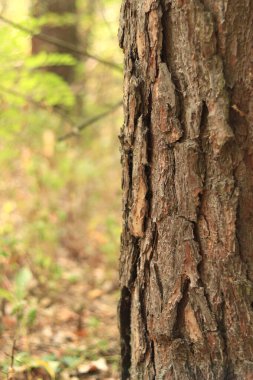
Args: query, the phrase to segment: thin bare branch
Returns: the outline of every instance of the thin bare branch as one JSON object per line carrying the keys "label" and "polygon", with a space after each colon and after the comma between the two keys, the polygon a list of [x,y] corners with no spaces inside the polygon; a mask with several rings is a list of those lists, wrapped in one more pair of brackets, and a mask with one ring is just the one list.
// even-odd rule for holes
{"label": "thin bare branch", "polygon": [[93,117],[89,118],[89,119],[82,122],[78,125],[73,128],[70,132],[58,138],[58,141],[63,141],[70,138],[78,135],[82,130],[100,120],[104,118],[113,112],[122,105],[122,101],[120,101],[107,110],[102,113],[98,114]]}
{"label": "thin bare branch", "polygon": [[28,103],[36,107],[47,111],[52,111],[50,112],[56,113],[65,119],[68,119],[69,122],[72,123],[72,121],[64,111],[56,108],[50,107],[42,103],[35,100],[29,96],[27,96],[15,90],[9,88],[3,87],[5,86],[0,85],[0,92],[4,92],[23,99]]}
{"label": "thin bare branch", "polygon": [[49,43],[62,48],[66,49],[75,54],[89,58],[94,60],[113,69],[119,71],[117,72],[122,72],[122,67],[119,65],[113,62],[108,61],[101,58],[93,55],[84,50],[78,48],[70,43],[67,42],[62,40],[55,37],[50,36],[42,32],[38,34],[33,31],[32,30],[17,23],[1,15],[0,16],[0,20],[9,25],[23,32],[31,35],[38,39]]}
{"label": "thin bare branch", "polygon": [[11,356],[11,368],[13,368],[14,364],[15,355],[16,345],[16,337],[14,337],[13,342]]}

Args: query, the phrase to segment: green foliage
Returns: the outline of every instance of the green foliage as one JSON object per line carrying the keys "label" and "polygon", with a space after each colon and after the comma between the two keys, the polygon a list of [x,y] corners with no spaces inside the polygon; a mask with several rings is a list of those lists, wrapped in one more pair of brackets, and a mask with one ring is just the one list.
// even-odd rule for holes
{"label": "green foliage", "polygon": [[71,25],[77,22],[76,17],[76,16],[71,13],[58,14],[56,13],[48,12],[37,18],[34,18],[30,17],[29,22],[29,27],[38,32],[41,28],[44,25],[57,27],[62,26]]}
{"label": "green foliage", "polygon": [[58,361],[54,360],[50,357],[45,356],[41,359],[36,357],[31,356],[28,352],[20,352],[15,356],[14,361],[14,363],[17,373],[19,372],[19,368],[23,371],[25,370],[30,378],[30,374],[32,369],[41,368],[45,370],[52,380],[55,379],[56,374],[59,368],[60,363]]}
{"label": "green foliage", "polygon": [[[103,262],[108,273],[116,268],[120,231],[120,180],[118,143],[117,136],[122,113],[115,113],[83,131],[82,135],[69,141],[60,143],[56,140],[80,122],[104,111],[121,98],[121,78],[119,74],[91,59],[79,61],[69,53],[42,52],[35,56],[31,56],[31,39],[26,33],[1,23],[0,28],[1,43],[0,48],[0,167],[1,171],[0,194],[0,269],[2,274],[0,278],[0,299],[3,308],[14,325],[12,333],[27,336],[37,328],[37,322],[40,317],[40,297],[62,291],[61,284],[65,278],[70,286],[75,285],[80,279],[80,273],[72,273],[58,260],[64,247],[62,242],[70,225],[80,231],[85,257],[97,257]],[[115,0],[93,3],[93,17],[88,13],[86,2],[79,2],[80,35],[82,40],[89,31],[88,50],[110,61],[121,62],[116,35],[119,3]],[[108,340],[97,340],[96,347],[89,350],[68,352],[61,357],[41,357],[41,362],[30,352],[16,352],[14,366],[30,368],[37,365],[43,367],[54,376],[60,368],[74,368],[84,359],[99,358],[97,351],[105,352],[109,345]],[[62,17],[50,13],[38,19],[25,17],[18,22],[19,15],[11,14],[11,18],[37,33],[45,23],[57,26],[76,22],[72,15],[66,14]],[[76,67],[76,81],[70,86],[59,75],[46,71],[48,67],[63,66]],[[94,336],[103,323],[100,317],[89,315],[85,323],[90,335]],[[5,329],[0,319],[0,328]],[[23,3],[15,1],[16,5]]]}
{"label": "green foliage", "polygon": [[[47,106],[63,106],[70,107],[74,105],[74,96],[69,87],[60,77],[53,73],[47,72],[36,72],[38,71],[31,72],[24,70],[18,80],[18,86],[22,89],[22,93],[28,93],[31,98],[35,101],[40,102]],[[57,91],[54,90],[57,88]]]}
{"label": "green foliage", "polygon": [[24,63],[24,64],[27,69],[32,69],[44,67],[55,66],[59,66],[63,65],[68,66],[73,66],[77,64],[77,60],[72,56],[70,54],[56,53],[50,53],[50,54],[44,51],[42,51],[34,56],[28,57]]}
{"label": "green foliage", "polygon": [[96,328],[98,327],[100,323],[99,319],[93,316],[92,316],[88,319],[87,324],[88,326],[95,329]]}
{"label": "green foliage", "polygon": [[22,267],[17,273],[14,280],[15,280],[14,293],[15,296],[18,301],[22,301],[25,297],[27,293],[29,285],[31,281],[33,276],[29,268],[27,267]]}

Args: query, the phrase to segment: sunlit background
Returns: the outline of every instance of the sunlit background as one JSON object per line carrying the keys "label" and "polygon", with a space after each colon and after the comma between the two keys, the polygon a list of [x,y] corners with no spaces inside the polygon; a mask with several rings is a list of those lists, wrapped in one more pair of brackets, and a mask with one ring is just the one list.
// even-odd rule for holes
{"label": "sunlit background", "polygon": [[120,0],[80,0],[75,2],[76,8],[70,12],[60,9],[53,12],[50,7],[53,3],[62,5],[70,0],[33,1],[23,0],[2,0],[0,4],[0,94],[1,111],[0,120],[0,240],[0,264],[1,268],[0,287],[0,366],[2,379],[117,379],[119,355],[116,311],[118,295],[118,276],[117,272],[121,219],[120,160],[118,136],[122,121],[122,53],[118,47],[117,34]]}

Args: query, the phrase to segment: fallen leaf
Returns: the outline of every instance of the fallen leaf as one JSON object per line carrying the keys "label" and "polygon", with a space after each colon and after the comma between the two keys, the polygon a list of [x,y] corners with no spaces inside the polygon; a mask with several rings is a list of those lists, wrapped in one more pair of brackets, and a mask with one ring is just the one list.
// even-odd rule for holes
{"label": "fallen leaf", "polygon": [[98,298],[103,295],[103,290],[99,289],[94,289],[88,292],[88,297],[92,300]]}
{"label": "fallen leaf", "polygon": [[77,316],[75,312],[74,312],[68,308],[65,307],[65,308],[62,307],[59,314],[57,314],[57,320],[61,321],[62,322],[67,322],[71,320],[76,319]]}
{"label": "fallen leaf", "polygon": [[85,374],[97,372],[104,372],[108,371],[108,366],[105,359],[103,358],[101,358],[95,361],[91,361],[91,362],[87,364],[83,364],[78,367],[78,374]]}

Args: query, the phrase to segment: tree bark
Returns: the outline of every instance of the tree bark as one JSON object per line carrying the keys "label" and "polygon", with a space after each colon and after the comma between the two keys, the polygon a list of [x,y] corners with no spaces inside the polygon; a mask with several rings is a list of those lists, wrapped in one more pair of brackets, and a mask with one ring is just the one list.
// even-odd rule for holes
{"label": "tree bark", "polygon": [[120,265],[121,297],[119,308],[122,362],[122,379],[214,379],[253,379],[253,140],[253,86],[252,81],[253,1],[247,0],[124,0],[122,4],[119,39],[125,55],[124,99],[124,125],[121,132],[123,179],[123,227]]}

